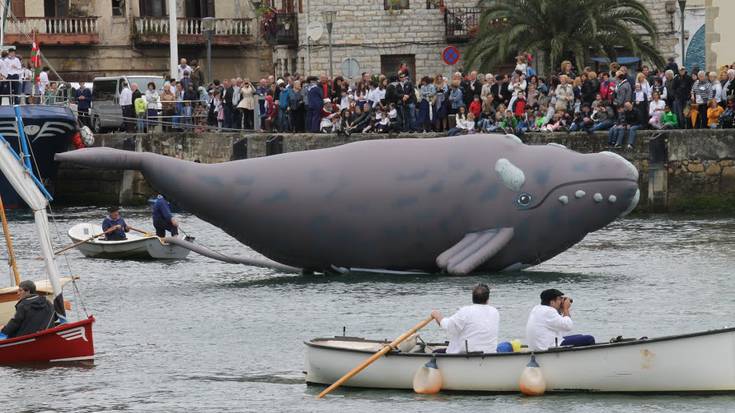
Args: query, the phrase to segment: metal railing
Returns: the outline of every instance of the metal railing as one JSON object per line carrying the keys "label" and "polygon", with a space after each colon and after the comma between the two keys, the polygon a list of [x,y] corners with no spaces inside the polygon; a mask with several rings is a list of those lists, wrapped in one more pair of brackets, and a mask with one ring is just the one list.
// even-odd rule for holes
{"label": "metal railing", "polygon": [[479,24],[481,8],[452,8],[447,10],[444,16],[445,24],[445,34],[447,42],[465,42],[470,40],[475,37],[479,29]]}
{"label": "metal railing", "polygon": [[98,30],[97,23],[98,17],[94,16],[90,17],[33,17],[9,18],[6,32],[10,34],[27,33],[36,32],[40,34],[72,35],[85,34],[98,34]]}
{"label": "metal railing", "polygon": [[[252,29],[251,27],[252,19],[246,18],[235,19],[217,18],[214,21],[214,36],[248,36],[252,34]],[[145,35],[156,34],[168,34],[170,25],[167,17],[136,17],[134,21],[134,25],[136,33]],[[177,34],[184,35],[203,35],[202,18],[179,18],[177,21]]]}

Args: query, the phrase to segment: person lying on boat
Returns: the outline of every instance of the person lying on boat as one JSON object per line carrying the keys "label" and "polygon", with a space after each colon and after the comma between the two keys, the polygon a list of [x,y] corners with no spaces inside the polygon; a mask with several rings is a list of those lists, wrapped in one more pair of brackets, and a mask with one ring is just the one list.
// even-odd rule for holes
{"label": "person lying on boat", "polygon": [[170,206],[168,202],[163,195],[159,194],[153,206],[152,217],[155,230],[158,237],[165,237],[166,231],[170,232],[172,236],[178,236],[178,223],[171,213]]}
{"label": "person lying on boat", "polygon": [[130,228],[121,216],[119,207],[112,207],[108,208],[109,215],[102,221],[102,228],[105,233],[105,240],[110,241],[126,240],[127,238],[126,233],[130,231]]}
{"label": "person lying on boat", "polygon": [[569,335],[573,328],[573,323],[570,313],[570,308],[573,302],[571,298],[565,297],[563,293],[556,289],[547,289],[540,294],[541,304],[537,305],[531,310],[526,327],[526,339],[529,350],[534,351],[542,351],[559,345],[564,346],[582,346],[595,344],[594,337],[587,335]]}
{"label": "person lying on boat", "polygon": [[34,333],[50,327],[54,317],[54,309],[52,304],[43,296],[36,294],[36,287],[34,282],[29,280],[24,280],[18,286],[18,292],[19,300],[15,306],[16,312],[12,319],[0,330],[0,339],[12,338]]}
{"label": "person lying on boat", "polygon": [[472,305],[463,307],[456,313],[450,317],[445,317],[437,310],[432,310],[431,315],[440,327],[447,331],[449,338],[449,344],[445,352],[451,354],[473,352],[496,353],[499,324],[499,311],[494,307],[489,305],[489,287],[485,284],[477,284],[472,291]]}

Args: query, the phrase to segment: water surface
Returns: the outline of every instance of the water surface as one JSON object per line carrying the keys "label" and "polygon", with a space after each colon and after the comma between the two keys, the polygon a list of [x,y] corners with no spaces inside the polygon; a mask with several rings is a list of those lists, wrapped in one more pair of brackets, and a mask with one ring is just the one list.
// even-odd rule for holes
{"label": "water surface", "polygon": [[[188,260],[168,263],[87,259],[74,250],[61,260],[63,273],[79,274],[85,307],[96,316],[95,333],[97,356],[93,366],[34,368],[0,368],[0,412],[89,412],[112,411],[149,412],[221,412],[225,411],[282,412],[410,412],[502,411],[507,412],[650,412],[734,412],[735,396],[558,395],[532,399],[514,395],[451,394],[420,396],[409,391],[339,390],[327,400],[313,400],[321,388],[303,384],[304,341],[313,337],[340,334],[345,326],[348,334],[377,338],[394,338],[436,308],[448,314],[470,302],[470,286],[481,281],[491,284],[491,301],[501,311],[501,339],[522,338],[527,314],[544,288],[558,288],[574,298],[573,315],[577,332],[594,334],[600,342],[619,335],[631,337],[668,335],[731,326],[735,310],[734,249],[735,219],[654,216],[625,219],[587,237],[583,242],[547,263],[518,274],[463,277],[362,275],[302,276],[279,274],[274,271],[220,263],[192,254]],[[26,278],[38,278],[42,272],[33,226],[29,216],[14,215],[11,224],[22,273]],[[183,215],[181,227],[205,245],[229,254],[256,255],[216,228],[191,215]],[[105,215],[101,209],[65,209],[56,211],[57,246],[69,243],[65,231],[73,224]],[[152,228],[146,209],[127,211],[128,222],[135,227]],[[444,340],[442,332],[433,323],[421,333],[429,340]],[[83,307],[67,288],[77,312]],[[6,285],[7,276],[1,277],[0,286]]]}

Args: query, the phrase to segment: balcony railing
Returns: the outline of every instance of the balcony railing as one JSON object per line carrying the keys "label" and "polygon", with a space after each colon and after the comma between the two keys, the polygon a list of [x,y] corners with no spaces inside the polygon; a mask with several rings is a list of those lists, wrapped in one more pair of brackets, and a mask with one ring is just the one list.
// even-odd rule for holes
{"label": "balcony railing", "polygon": [[447,10],[444,16],[447,42],[466,42],[473,39],[476,35],[479,29],[479,23],[481,8],[452,8]]}
{"label": "balcony railing", "polygon": [[[213,44],[217,45],[240,44],[252,39],[252,19],[237,19],[215,18],[214,23]],[[168,17],[136,17],[134,23],[136,41],[140,43],[168,43],[169,29],[170,25]],[[202,44],[206,41],[202,25],[202,18],[178,18],[176,26],[179,44]]]}
{"label": "balcony railing", "polygon": [[296,13],[285,11],[276,11],[269,23],[263,26],[263,29],[265,37],[270,44],[277,45],[295,45],[298,41],[298,30]]}
{"label": "balcony railing", "polygon": [[45,44],[60,44],[64,45],[94,43],[99,42],[98,17],[26,17],[22,18],[9,18],[6,27],[6,42],[16,44],[31,44],[32,32],[36,32],[39,37],[39,41]]}

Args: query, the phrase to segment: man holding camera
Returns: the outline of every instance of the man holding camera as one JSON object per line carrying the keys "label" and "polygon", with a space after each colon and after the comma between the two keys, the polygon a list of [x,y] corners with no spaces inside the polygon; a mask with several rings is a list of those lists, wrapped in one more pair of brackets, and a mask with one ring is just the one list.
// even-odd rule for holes
{"label": "man holding camera", "polygon": [[558,346],[560,341],[562,346],[581,346],[594,344],[594,337],[582,335],[563,335],[572,331],[573,323],[570,314],[570,308],[573,300],[556,289],[543,290],[540,296],[542,304],[534,306],[529,316],[526,328],[526,338],[528,347],[532,351],[543,351]]}

